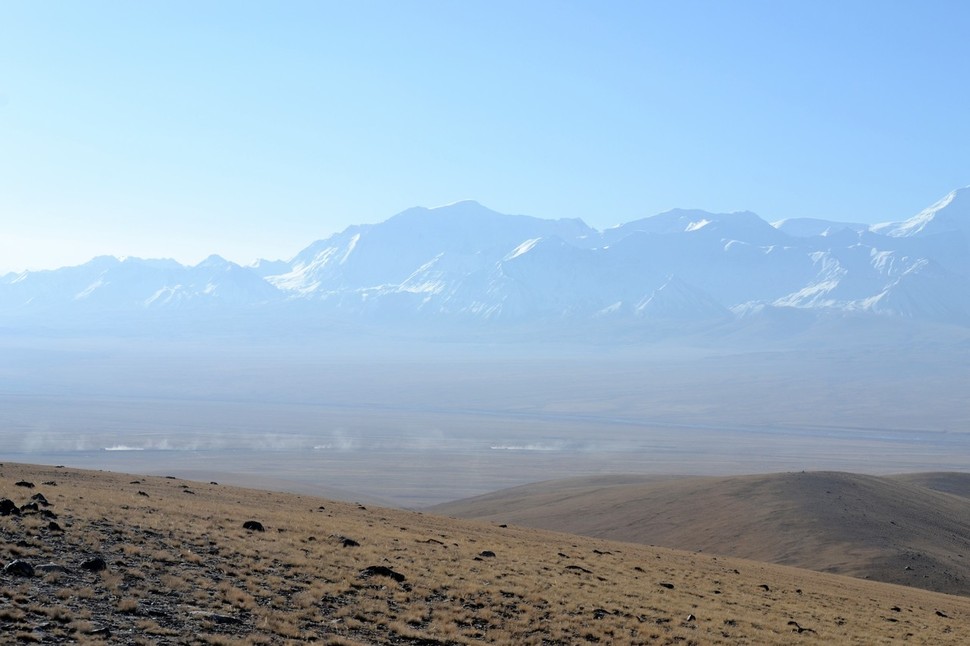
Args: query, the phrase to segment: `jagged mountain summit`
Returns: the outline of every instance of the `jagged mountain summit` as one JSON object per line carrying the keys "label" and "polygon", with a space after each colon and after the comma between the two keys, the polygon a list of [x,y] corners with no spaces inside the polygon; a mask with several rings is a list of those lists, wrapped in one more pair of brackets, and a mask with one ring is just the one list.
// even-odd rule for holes
{"label": "jagged mountain summit", "polygon": [[783,220],[772,225],[751,212],[720,214],[678,209],[599,231],[576,219],[551,220],[497,213],[471,200],[436,208],[410,208],[380,223],[357,225],[311,244],[289,261],[261,261],[247,268],[214,256],[190,268],[169,260],[98,258],[80,266],[0,277],[0,326],[37,325],[60,327],[80,318],[114,324],[153,317],[177,317],[187,325],[206,316],[244,314],[254,326],[264,319],[309,325],[322,321],[371,326],[426,326],[481,330],[483,325],[566,329],[609,326],[699,329],[741,324],[780,310],[805,312],[815,316],[898,318],[970,327],[970,189],[958,189],[907,221],[869,226],[816,219]]}

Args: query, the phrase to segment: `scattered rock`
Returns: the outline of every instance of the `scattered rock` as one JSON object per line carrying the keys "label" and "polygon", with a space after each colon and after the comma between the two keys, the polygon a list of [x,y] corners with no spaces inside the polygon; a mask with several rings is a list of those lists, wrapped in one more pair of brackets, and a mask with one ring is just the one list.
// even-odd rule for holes
{"label": "scattered rock", "polygon": [[34,501],[40,505],[45,506],[49,506],[49,503],[45,496],[41,493],[36,493],[30,498]]}
{"label": "scattered rock", "polygon": [[47,527],[49,531],[62,532],[64,531],[62,527],[55,521],[51,520]]}
{"label": "scattered rock", "polygon": [[768,585],[766,584],[762,584],[758,586],[760,588],[767,592],[768,591],[770,591],[770,589]]}
{"label": "scattered rock", "polygon": [[799,634],[804,633],[808,633],[817,634],[816,630],[809,628],[800,626],[797,622],[792,620],[786,625],[793,626],[792,632],[795,632]]}
{"label": "scattered rock", "polygon": [[33,577],[35,573],[33,566],[25,560],[17,559],[7,564],[3,569],[4,573],[16,576],[27,577]]}
{"label": "scattered rock", "polygon": [[21,513],[26,512],[39,512],[39,505],[35,502],[30,502],[20,506]]}
{"label": "scattered rock", "polygon": [[350,538],[346,537],[342,537],[340,541],[341,545],[346,548],[347,547],[356,547],[360,546],[360,543]]}
{"label": "scattered rock", "polygon": [[104,571],[107,567],[105,560],[99,556],[84,560],[80,565],[81,569],[92,572],[99,572]]}
{"label": "scattered rock", "polygon": [[143,491],[139,490],[136,494],[145,497],[150,497],[149,494]]}
{"label": "scattered rock", "polygon": [[56,481],[50,480],[48,481],[44,481],[42,484],[46,486],[57,486],[57,485]]}
{"label": "scattered rock", "polygon": [[105,637],[110,637],[111,633],[110,628],[106,626],[102,627],[94,627],[86,633],[89,635]]}
{"label": "scattered rock", "polygon": [[27,481],[22,480],[15,483],[16,486],[28,488],[33,488],[35,487],[34,483]]}
{"label": "scattered rock", "polygon": [[496,556],[495,552],[494,552],[490,550],[485,550],[481,552],[480,552],[478,556],[484,558],[495,558]]}
{"label": "scattered rock", "polygon": [[20,515],[20,511],[16,504],[11,500],[5,498],[0,500],[0,516],[15,515]]}
{"label": "scattered rock", "polygon": [[264,532],[265,530],[264,526],[258,521],[253,520],[249,520],[243,524],[243,528],[250,531]]}
{"label": "scattered rock", "polygon": [[692,614],[688,614],[685,620],[685,621],[690,622],[696,621],[696,616],[695,616]]}
{"label": "scattered rock", "polygon": [[901,612],[901,608],[898,606],[893,606],[893,607],[889,609],[894,612]]}
{"label": "scattered rock", "polygon": [[51,520],[57,520],[57,514],[47,509],[41,509],[40,512],[41,517]]}
{"label": "scattered rock", "polygon": [[674,589],[674,584],[667,582],[662,582],[658,585],[667,589]]}
{"label": "scattered rock", "polygon": [[589,570],[580,566],[576,565],[569,565],[564,568],[567,570],[581,571],[581,572],[589,574],[593,573]]}
{"label": "scattered rock", "polygon": [[598,608],[593,611],[593,618],[599,620],[612,613],[602,608]]}
{"label": "scattered rock", "polygon": [[403,582],[407,579],[405,576],[385,566],[370,566],[360,571],[359,576],[362,578],[368,578],[372,576],[383,576],[388,577],[399,583]]}
{"label": "scattered rock", "polygon": [[948,615],[941,611],[938,610],[934,613],[938,616],[944,618],[949,618]]}

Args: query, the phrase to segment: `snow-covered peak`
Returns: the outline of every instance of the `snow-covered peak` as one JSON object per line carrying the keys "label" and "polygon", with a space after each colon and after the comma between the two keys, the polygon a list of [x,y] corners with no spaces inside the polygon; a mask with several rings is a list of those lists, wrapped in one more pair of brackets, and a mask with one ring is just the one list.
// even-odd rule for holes
{"label": "snow-covered peak", "polygon": [[786,235],[778,230],[754,213],[747,211],[727,213],[713,213],[701,210],[674,209],[663,213],[607,229],[603,233],[604,242],[610,244],[632,234],[653,234],[668,235],[685,233],[692,234],[700,234],[727,239],[738,239],[761,245],[779,244],[784,242]]}
{"label": "snow-covered peak", "polygon": [[212,254],[202,261],[195,265],[195,268],[208,268],[213,269],[224,268],[233,265],[231,262],[216,254]]}
{"label": "snow-covered peak", "polygon": [[911,218],[902,222],[891,222],[874,225],[870,231],[893,237],[912,237],[959,231],[970,232],[970,185],[953,191],[948,194],[940,200]]}
{"label": "snow-covered peak", "polygon": [[832,221],[814,218],[789,218],[770,223],[772,226],[790,236],[799,238],[821,236],[830,236],[847,230],[852,232],[859,233],[868,230],[869,226],[861,223],[843,222]]}
{"label": "snow-covered peak", "polygon": [[249,268],[256,274],[264,278],[268,276],[284,274],[291,270],[290,264],[282,260],[277,260],[257,259]]}

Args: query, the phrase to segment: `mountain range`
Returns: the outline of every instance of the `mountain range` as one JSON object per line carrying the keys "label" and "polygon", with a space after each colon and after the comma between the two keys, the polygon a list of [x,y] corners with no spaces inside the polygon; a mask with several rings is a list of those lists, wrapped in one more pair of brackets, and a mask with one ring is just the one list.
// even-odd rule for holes
{"label": "mountain range", "polygon": [[734,328],[772,317],[911,320],[969,328],[970,320],[970,187],[956,190],[908,220],[874,225],[811,219],[791,219],[770,223],[751,212],[721,213],[677,209],[599,231],[576,219],[549,220],[494,212],[471,200],[436,208],[411,208],[377,224],[356,225],[310,245],[288,261],[260,261],[246,268],[214,255],[192,267],[170,260],[100,257],[78,266],[0,276],[0,328],[39,326],[58,329],[74,327],[109,329],[154,321],[177,321],[189,326],[206,321],[243,318],[252,323],[332,324],[462,331],[550,329],[652,330],[663,333]]}

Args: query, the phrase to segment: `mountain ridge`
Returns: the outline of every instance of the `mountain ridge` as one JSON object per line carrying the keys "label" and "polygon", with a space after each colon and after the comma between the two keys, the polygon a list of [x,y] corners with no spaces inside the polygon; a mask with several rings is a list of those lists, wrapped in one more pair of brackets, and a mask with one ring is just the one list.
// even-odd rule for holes
{"label": "mountain ridge", "polygon": [[[703,322],[712,318],[736,322],[756,311],[791,308],[814,314],[869,315],[970,328],[970,187],[956,190],[906,221],[869,226],[814,220],[767,222],[749,211],[721,214],[680,208],[599,231],[576,219],[546,219],[499,213],[471,200],[435,208],[413,207],[376,224],[353,225],[325,239],[314,241],[288,261],[258,261],[248,268],[214,255],[190,267],[171,260],[99,257],[79,266],[7,275],[0,278],[0,325],[41,323],[59,326],[79,314],[110,327],[112,315],[153,316],[175,312],[186,320],[209,313],[245,310],[255,318],[285,319],[286,304],[299,303],[302,318],[380,325],[423,321],[458,330],[470,321],[498,325],[569,326],[631,324],[668,328],[676,321]],[[654,300],[674,276],[680,293],[695,295],[693,307],[661,306]]]}

